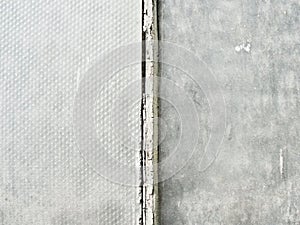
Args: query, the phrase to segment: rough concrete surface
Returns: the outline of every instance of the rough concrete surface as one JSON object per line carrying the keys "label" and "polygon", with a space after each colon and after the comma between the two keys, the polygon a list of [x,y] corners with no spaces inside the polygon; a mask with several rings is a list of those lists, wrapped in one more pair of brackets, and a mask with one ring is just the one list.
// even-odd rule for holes
{"label": "rough concrete surface", "polygon": [[[300,224],[300,157],[299,148],[300,138],[299,134],[300,124],[300,73],[300,0],[189,0],[162,0],[159,4],[159,29],[160,39],[173,42],[191,51],[204,62],[214,75],[222,91],[226,106],[226,127],[223,140],[216,159],[210,167],[204,171],[201,170],[200,159],[211,132],[211,121],[209,104],[202,89],[189,77],[181,71],[169,65],[161,65],[161,77],[175,79],[195,103],[199,118],[199,142],[192,158],[180,172],[160,184],[161,225],[191,225],[244,224],[275,225]],[[161,127],[160,159],[171,153],[180,137],[180,116],[168,101],[160,100],[160,118],[163,123]],[[161,49],[161,58],[169,49]],[[170,89],[168,99],[172,101],[172,93]],[[161,169],[160,174],[165,173]]]}

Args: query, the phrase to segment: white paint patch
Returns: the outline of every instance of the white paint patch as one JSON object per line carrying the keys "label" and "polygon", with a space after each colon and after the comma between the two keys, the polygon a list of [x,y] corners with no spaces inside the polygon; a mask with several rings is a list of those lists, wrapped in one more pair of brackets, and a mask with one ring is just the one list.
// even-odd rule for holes
{"label": "white paint patch", "polygon": [[241,47],[239,45],[235,47],[235,51],[240,52],[241,51]]}
{"label": "white paint patch", "polygon": [[284,150],[280,149],[280,173],[282,178],[284,174],[284,160],[283,151]]}
{"label": "white paint patch", "polygon": [[236,46],[235,49],[236,52],[241,52],[242,50],[248,53],[250,53],[251,49],[251,47],[252,47],[250,42],[248,40],[246,43],[242,43],[242,44]]}

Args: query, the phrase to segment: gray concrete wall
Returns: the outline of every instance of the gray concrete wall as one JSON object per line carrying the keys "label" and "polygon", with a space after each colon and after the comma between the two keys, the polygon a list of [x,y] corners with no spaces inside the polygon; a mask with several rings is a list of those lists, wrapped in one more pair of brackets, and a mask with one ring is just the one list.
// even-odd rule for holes
{"label": "gray concrete wall", "polygon": [[[161,225],[180,225],[249,224],[271,225],[300,224],[300,178],[300,155],[299,151],[300,105],[299,93],[300,79],[299,71],[300,67],[300,0],[294,0],[188,0],[161,0],[159,6],[159,27],[160,39],[173,42],[189,50],[202,61],[215,77],[223,94],[226,107],[226,127],[217,157],[208,169],[203,170],[200,160],[210,136],[217,131],[211,131],[212,115],[206,93],[191,77],[173,66],[162,65],[160,74],[163,78],[175,80],[181,88],[193,101],[199,117],[198,133],[199,141],[191,159],[180,172],[160,184]],[[172,90],[166,92],[167,100],[160,100],[161,137],[160,144],[160,159],[162,160],[172,153],[180,139],[180,116],[169,101],[174,100]],[[162,60],[169,49],[161,49]],[[162,168],[159,173],[162,175],[167,172]],[[188,153],[192,149],[182,149]],[[162,82],[161,90],[165,89]]]}

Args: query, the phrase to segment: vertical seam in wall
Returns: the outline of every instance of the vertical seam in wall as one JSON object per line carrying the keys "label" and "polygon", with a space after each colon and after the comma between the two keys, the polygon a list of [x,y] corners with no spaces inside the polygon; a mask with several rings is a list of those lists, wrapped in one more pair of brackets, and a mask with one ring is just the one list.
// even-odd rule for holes
{"label": "vertical seam in wall", "polygon": [[144,23],[144,14],[143,14],[145,6],[145,0],[141,0],[142,2],[142,10],[141,8],[142,13],[141,15],[142,25],[141,30],[142,28],[142,53],[141,70],[142,74],[141,75],[141,92],[142,90],[141,97],[141,141],[140,162],[140,211],[139,225],[144,225],[144,196],[144,176],[145,178],[144,169],[144,160],[145,162],[144,155],[144,116],[145,118],[144,112],[145,104],[144,100],[145,86],[145,81],[144,83],[145,77],[145,73],[146,69],[145,62],[145,41],[144,43],[145,37],[145,32],[143,31]]}
{"label": "vertical seam in wall", "polygon": [[157,19],[156,0],[142,0],[142,58],[142,110],[141,114],[142,120],[142,138],[141,161],[141,176],[142,180],[141,185],[141,214],[140,225],[151,225],[158,224],[157,209],[158,201],[157,197],[158,190],[157,186],[158,180],[158,170],[157,166],[158,158],[158,125],[156,119],[158,115],[157,104],[157,95],[158,87],[156,78],[157,74],[157,55],[158,51],[157,42]]}

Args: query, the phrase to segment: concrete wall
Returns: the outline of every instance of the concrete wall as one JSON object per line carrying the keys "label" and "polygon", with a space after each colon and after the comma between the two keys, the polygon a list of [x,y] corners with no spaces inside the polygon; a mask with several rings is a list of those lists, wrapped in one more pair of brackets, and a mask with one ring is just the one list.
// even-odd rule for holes
{"label": "concrete wall", "polygon": [[[163,78],[175,80],[194,103],[199,119],[197,126],[199,140],[191,158],[180,172],[160,184],[161,225],[171,225],[258,224],[263,225],[300,224],[300,176],[299,130],[300,126],[300,95],[299,91],[300,81],[300,20],[300,0],[188,0],[162,0],[159,4],[159,31],[161,40],[173,42],[192,52],[214,76],[224,97],[226,110],[226,129],[222,130],[223,138],[217,157],[209,168],[202,170],[201,158],[211,135],[218,131],[211,129],[213,119],[209,101],[206,95],[207,90],[196,84],[197,77],[192,77],[172,65],[162,65],[160,74]],[[160,144],[160,159],[162,160],[172,153],[180,140],[181,116],[170,102],[174,100],[172,90],[167,90],[165,99],[160,102],[161,137]],[[162,47],[161,52],[162,62],[169,49]],[[188,154],[192,149],[187,148],[182,150]],[[160,174],[166,173],[162,167]],[[166,89],[162,82],[161,90]],[[181,107],[192,107],[187,104]],[[209,90],[212,94],[216,90]]]}

